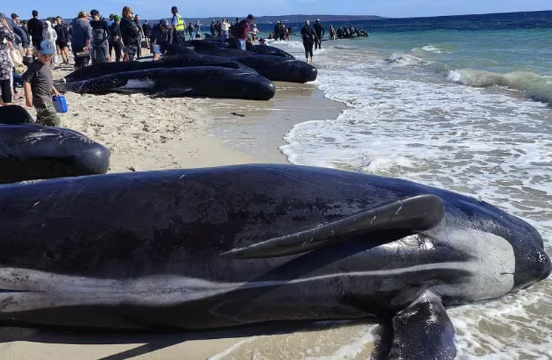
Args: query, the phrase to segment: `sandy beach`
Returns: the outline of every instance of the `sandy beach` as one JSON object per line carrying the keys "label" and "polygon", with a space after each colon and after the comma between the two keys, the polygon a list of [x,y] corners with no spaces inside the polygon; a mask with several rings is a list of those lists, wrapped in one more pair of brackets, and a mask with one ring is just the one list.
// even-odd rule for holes
{"label": "sandy beach", "polygon": [[[62,126],[78,131],[109,148],[111,152],[110,173],[178,168],[206,167],[254,162],[287,163],[286,159],[278,149],[284,143],[283,136],[296,124],[304,121],[334,118],[343,110],[344,105],[329,100],[312,84],[277,83],[277,95],[269,101],[256,101],[184,98],[178,99],[153,99],[140,94],[81,95],[73,93],[65,94],[70,111],[62,116]],[[291,328],[273,327],[262,327],[195,334],[145,335],[113,334],[78,334],[67,332],[49,332],[32,329],[0,328],[0,359],[69,359],[86,360],[161,359],[165,360],[244,359],[296,359],[308,357],[311,351],[301,344],[320,343],[316,351],[323,355],[350,342],[341,332],[338,339],[334,333],[335,329],[326,325],[295,325]],[[71,69],[55,69],[54,79],[62,78]],[[358,330],[358,326],[351,327],[351,334]],[[15,104],[25,105],[21,97]],[[371,341],[368,335],[362,342]],[[34,109],[28,109],[34,117]]]}

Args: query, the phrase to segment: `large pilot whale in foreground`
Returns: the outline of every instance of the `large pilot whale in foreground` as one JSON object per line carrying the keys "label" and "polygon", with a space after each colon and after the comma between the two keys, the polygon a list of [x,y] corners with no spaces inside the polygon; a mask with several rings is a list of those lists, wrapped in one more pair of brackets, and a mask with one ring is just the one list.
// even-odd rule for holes
{"label": "large pilot whale in foreground", "polygon": [[300,320],[345,319],[392,320],[394,332],[388,359],[454,359],[454,328],[444,308],[501,297],[548,277],[552,267],[538,232],[527,223],[484,202],[458,194],[402,180],[320,168],[279,165],[242,165],[226,167],[100,175],[0,186],[0,321],[4,325],[158,330],[222,328],[261,322]]}

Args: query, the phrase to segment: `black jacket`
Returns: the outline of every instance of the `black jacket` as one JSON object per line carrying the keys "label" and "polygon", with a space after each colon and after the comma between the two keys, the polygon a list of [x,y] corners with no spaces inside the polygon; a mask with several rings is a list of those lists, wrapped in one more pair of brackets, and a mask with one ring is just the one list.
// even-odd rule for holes
{"label": "black jacket", "polygon": [[139,45],[140,30],[134,21],[128,18],[123,18],[120,23],[120,29],[122,36],[122,40],[125,46],[134,45]]}
{"label": "black jacket", "polygon": [[149,37],[153,36],[152,35],[152,28],[150,24],[143,23],[145,24],[142,25],[142,31],[143,29],[144,36]]}
{"label": "black jacket", "polygon": [[55,26],[55,30],[57,34],[57,41],[60,42],[65,42],[65,43],[69,42],[69,32],[68,27],[64,24],[63,23]]}
{"label": "black jacket", "polygon": [[109,28],[110,36],[110,40],[113,41],[113,37],[115,36],[119,36],[119,41],[121,41],[122,37],[120,26],[117,22],[114,21]]}
{"label": "black jacket", "polygon": [[325,32],[325,30],[323,26],[320,22],[316,22],[313,26],[313,28],[317,35],[322,36],[323,36]]}
{"label": "black jacket", "polygon": [[314,41],[316,37],[316,36],[312,27],[305,24],[301,30],[301,32],[302,38],[304,42],[307,41]]}
{"label": "black jacket", "polygon": [[33,18],[29,20],[27,24],[28,32],[30,36],[33,41],[33,46],[38,46],[43,39],[43,34],[42,36],[43,28],[43,22],[37,18]]}

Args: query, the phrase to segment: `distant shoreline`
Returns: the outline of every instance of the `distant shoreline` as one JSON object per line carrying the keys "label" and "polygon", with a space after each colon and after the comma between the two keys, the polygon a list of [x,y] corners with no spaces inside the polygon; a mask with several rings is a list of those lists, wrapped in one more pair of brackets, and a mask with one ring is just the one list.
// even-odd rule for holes
{"label": "distant shoreline", "polygon": [[[273,24],[279,21],[286,23],[302,23],[307,19],[314,20],[319,19],[323,22],[346,22],[369,21],[401,21],[407,19],[420,19],[443,18],[460,18],[465,17],[476,18],[499,14],[502,15],[529,14],[547,13],[552,12],[552,10],[541,10],[537,11],[504,12],[494,13],[480,13],[456,15],[425,16],[409,17],[385,17],[373,15],[338,15],[296,14],[272,16],[256,16],[256,24]],[[184,19],[188,21],[195,21],[199,20],[202,25],[209,25],[212,20],[219,20],[224,17],[219,16],[209,17],[196,17],[184,15]],[[155,22],[162,18],[149,17],[142,13],[140,17]],[[64,21],[69,21],[73,18],[64,17]],[[224,16],[230,20],[232,20],[236,17]],[[110,15],[108,14],[101,14],[106,18]],[[170,14],[163,18],[169,20]]]}

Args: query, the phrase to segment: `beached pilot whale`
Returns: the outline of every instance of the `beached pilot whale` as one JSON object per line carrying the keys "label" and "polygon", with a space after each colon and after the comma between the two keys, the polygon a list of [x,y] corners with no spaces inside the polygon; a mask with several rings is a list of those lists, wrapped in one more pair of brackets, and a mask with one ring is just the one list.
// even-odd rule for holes
{"label": "beached pilot whale", "polygon": [[444,307],[492,299],[529,286],[547,277],[552,269],[539,234],[531,225],[488,204],[465,196],[403,180],[328,169],[285,165],[239,165],[226,167],[113,174],[50,180],[29,184],[13,184],[0,187],[0,323],[23,326],[95,327],[113,329],[142,329],[163,330],[221,328],[261,322],[332,319],[393,319],[393,344],[387,359],[454,359],[453,327]]}
{"label": "beached pilot whale", "polygon": [[189,97],[193,96],[235,98],[255,100],[270,100],[275,94],[276,89],[273,83],[253,70],[237,69],[215,66],[196,66],[192,67],[164,67],[113,73],[85,80],[59,84],[55,85],[59,91],[70,91],[80,93],[89,93],[102,94],[112,92],[140,92],[149,94],[155,97]]}
{"label": "beached pilot whale", "polygon": [[75,176],[102,174],[108,172],[110,161],[110,153],[107,148],[82,134],[69,129],[37,125],[29,113],[23,108],[17,105],[0,106],[0,184],[20,181]]}

